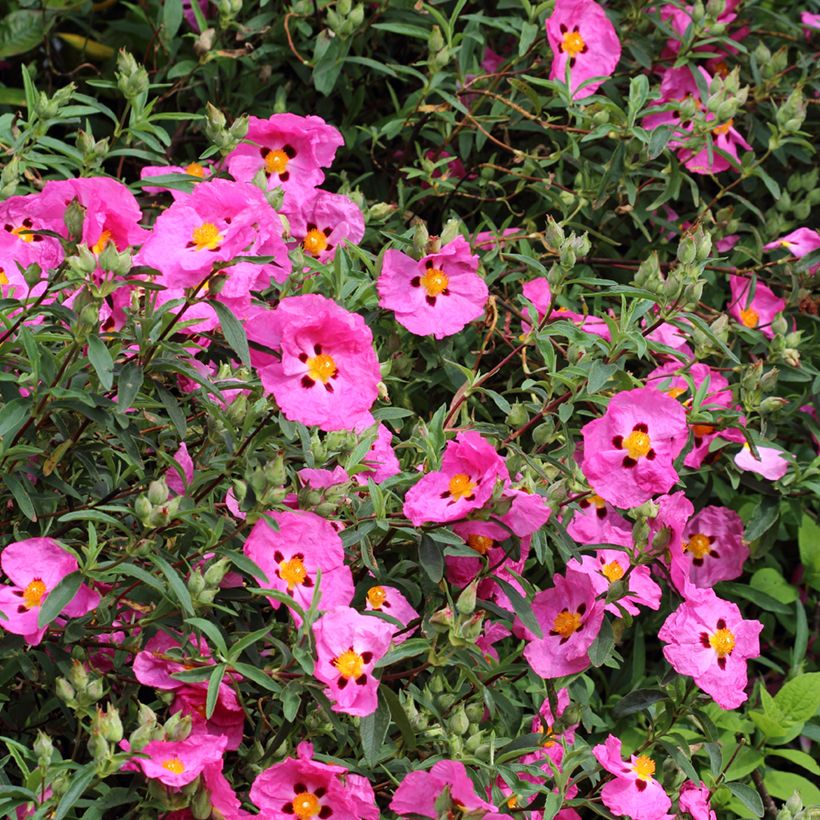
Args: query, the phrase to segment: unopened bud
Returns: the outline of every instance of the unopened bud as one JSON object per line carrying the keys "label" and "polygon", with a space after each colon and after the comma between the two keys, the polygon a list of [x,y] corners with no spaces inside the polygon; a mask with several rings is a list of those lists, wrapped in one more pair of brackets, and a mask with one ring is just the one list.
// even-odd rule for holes
{"label": "unopened bud", "polygon": [[36,738],[33,745],[34,752],[38,760],[38,764],[43,768],[47,767],[51,760],[53,752],[53,744],[48,734],[38,730]]}
{"label": "unopened bud", "polygon": [[168,498],[169,492],[165,479],[153,480],[149,485],[147,496],[148,499],[152,505],[157,506],[166,502]]}
{"label": "unopened bud", "polygon": [[463,615],[470,615],[474,612],[476,603],[478,579],[474,579],[471,583],[466,586],[459,596],[456,603],[456,608],[459,613]]}

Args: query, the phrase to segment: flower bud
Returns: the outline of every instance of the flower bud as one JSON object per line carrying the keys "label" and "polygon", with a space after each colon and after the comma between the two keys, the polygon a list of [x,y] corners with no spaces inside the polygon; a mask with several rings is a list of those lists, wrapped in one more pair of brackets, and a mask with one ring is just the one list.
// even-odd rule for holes
{"label": "flower bud", "polygon": [[164,478],[158,480],[152,481],[149,485],[147,497],[151,504],[157,506],[166,502],[169,494],[168,488]]}
{"label": "flower bud", "polygon": [[448,721],[448,727],[451,732],[460,736],[466,734],[470,726],[470,722],[463,708],[459,708]]}
{"label": "flower bud", "polygon": [[204,578],[198,569],[191,573],[187,585],[187,587],[192,597],[197,598],[201,592],[202,593],[206,586]]}
{"label": "flower bud", "polygon": [[48,734],[38,730],[36,739],[33,744],[33,749],[38,760],[38,765],[44,768],[48,766],[52,758],[53,750],[53,744]]}
{"label": "flower bud", "polygon": [[58,698],[72,708],[76,706],[76,691],[69,682],[69,681],[62,677],[57,677],[55,684],[55,692]]}
{"label": "flower bud", "polygon": [[103,735],[93,731],[87,745],[89,753],[94,760],[99,762],[105,759],[109,753],[109,743],[101,736]]}
{"label": "flower bud", "polygon": [[144,526],[148,526],[148,523],[153,514],[153,506],[146,495],[139,495],[134,504],[134,508],[135,514],[139,520]]}
{"label": "flower bud", "polygon": [[459,596],[456,603],[456,608],[459,613],[463,615],[470,615],[474,612],[476,603],[478,579],[474,579],[471,583],[466,586]]}
{"label": "flower bud", "polygon": [[112,743],[118,743],[123,737],[123,728],[118,710],[116,707],[109,703],[104,711],[97,709],[96,720],[99,727],[99,731],[106,740]]}
{"label": "flower bud", "polygon": [[430,238],[426,223],[419,219],[414,221],[414,231],[412,243],[413,249],[413,255],[418,259],[427,254],[427,245]]}

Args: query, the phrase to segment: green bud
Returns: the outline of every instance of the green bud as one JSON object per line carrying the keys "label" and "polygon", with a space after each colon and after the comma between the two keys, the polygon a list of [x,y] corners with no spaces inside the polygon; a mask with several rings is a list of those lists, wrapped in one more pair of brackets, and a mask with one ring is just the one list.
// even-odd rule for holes
{"label": "green bud", "polygon": [[38,730],[36,738],[33,745],[33,749],[38,760],[38,765],[45,769],[51,761],[53,753],[53,744],[48,734]]}
{"label": "green bud", "polygon": [[679,243],[677,251],[677,259],[685,265],[690,265],[695,262],[697,255],[697,247],[693,237],[689,236],[684,236]]}
{"label": "green bud", "polygon": [[628,587],[629,587],[628,581],[618,580],[611,583],[607,591],[606,598],[606,603],[612,603],[617,601],[624,597],[629,591]]}
{"label": "green bud", "polygon": [[88,686],[90,679],[86,668],[83,663],[75,659],[69,672],[69,680],[77,691],[83,691]]}
{"label": "green bud", "polygon": [[152,727],[157,724],[157,718],[155,712],[150,707],[143,703],[139,703],[138,714],[138,722],[140,726],[147,726]]}
{"label": "green bud", "polygon": [[265,477],[271,486],[283,486],[287,478],[284,459],[281,454],[274,459],[268,462],[264,468]]}
{"label": "green bud", "polygon": [[109,703],[104,712],[98,708],[96,718],[100,732],[105,739],[112,743],[119,743],[123,737],[123,728],[117,707]]}
{"label": "green bud", "polygon": [[55,682],[55,692],[58,698],[69,706],[74,708],[76,705],[76,691],[69,681],[62,677],[58,677]]}
{"label": "green bud", "polygon": [[397,210],[397,205],[384,202],[376,202],[367,209],[365,221],[367,225],[373,222],[383,222],[390,218]]}
{"label": "green bud", "polygon": [[441,245],[445,245],[454,240],[460,233],[460,221],[457,219],[449,219],[445,225],[440,236]]}
{"label": "green bud", "polygon": [[141,495],[137,497],[134,506],[135,515],[144,526],[148,526],[148,522],[153,514],[153,506],[146,495]]}
{"label": "green bud", "polygon": [[167,501],[169,494],[168,488],[164,478],[152,481],[149,485],[147,496],[150,503],[156,506],[163,504]]}
{"label": "green bud", "polygon": [[524,404],[520,402],[514,402],[511,406],[510,412],[507,414],[506,423],[513,428],[518,428],[526,424],[529,419],[529,414]]}
{"label": "green bud", "polygon": [[89,753],[94,760],[99,762],[105,759],[109,754],[109,743],[101,736],[103,735],[93,731],[87,744]]}
{"label": "green bud", "polygon": [[86,210],[77,199],[73,199],[65,209],[63,219],[71,239],[77,241],[81,240]]}
{"label": "green bud", "polygon": [[192,720],[189,714],[184,716],[179,712],[173,715],[165,722],[164,729],[167,740],[174,741],[178,741],[185,740],[190,734],[192,727]]}
{"label": "green bud", "polygon": [[148,90],[150,84],[148,74],[144,66],[137,63],[133,55],[123,49],[118,52],[116,76],[118,87],[128,101],[132,101]]}
{"label": "green bud", "polygon": [[784,398],[771,396],[764,399],[760,403],[758,409],[761,414],[765,415],[774,413],[778,411],[788,404],[788,400]]}
{"label": "green bud", "polygon": [[439,52],[444,48],[445,44],[440,27],[438,25],[434,25],[431,30],[430,34],[428,36],[428,48],[431,54]]}
{"label": "green bud", "polygon": [[463,615],[470,615],[475,611],[476,602],[478,579],[474,579],[471,583],[466,586],[459,596],[456,603],[456,608],[459,613]]}
{"label": "green bud", "polygon": [[459,708],[450,718],[448,722],[448,727],[452,733],[461,736],[465,734],[469,730],[470,722],[463,708]]}
{"label": "green bud", "polygon": [[198,570],[194,570],[191,574],[188,580],[187,587],[192,597],[196,598],[205,588],[206,584],[203,576]]}
{"label": "green bud", "polygon": [[803,802],[800,793],[795,790],[786,802],[785,806],[794,816],[803,810]]}
{"label": "green bud", "polygon": [[85,693],[89,703],[95,703],[103,697],[104,691],[103,681],[100,679],[95,679],[90,681],[85,690]]}
{"label": "green bud", "polygon": [[203,785],[197,791],[189,807],[192,815],[197,820],[210,820],[213,814],[213,805],[211,797],[208,791]]}
{"label": "green bud", "polygon": [[219,587],[228,571],[230,566],[230,560],[224,557],[210,563],[204,575],[204,579],[207,586],[213,588]]}
{"label": "green bud", "polygon": [[427,251],[427,244],[429,240],[429,233],[425,222],[417,218],[414,222],[414,231],[412,244],[413,248],[413,255],[418,259],[425,255]]}
{"label": "green bud", "polygon": [[554,250],[558,250],[564,243],[565,235],[562,227],[550,216],[547,217],[547,226],[545,230],[545,239],[549,247]]}

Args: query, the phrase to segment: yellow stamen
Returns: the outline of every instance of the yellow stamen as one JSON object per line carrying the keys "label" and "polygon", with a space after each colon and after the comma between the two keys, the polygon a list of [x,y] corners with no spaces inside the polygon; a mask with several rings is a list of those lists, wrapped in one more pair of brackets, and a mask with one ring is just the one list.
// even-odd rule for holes
{"label": "yellow stamen", "polygon": [[692,431],[695,437],[703,437],[711,434],[715,432],[714,426],[706,424],[693,424],[692,427]]}
{"label": "yellow stamen", "polygon": [[192,236],[192,240],[193,244],[197,250],[217,250],[222,239],[218,228],[215,224],[207,222],[194,229]]}
{"label": "yellow stamen", "polygon": [[9,282],[4,270],[0,267],[0,285],[7,285]]}
{"label": "yellow stamen", "polygon": [[542,723],[537,728],[537,733],[544,734],[545,737],[541,744],[543,747],[548,748],[554,746],[556,742],[553,738],[556,736],[552,726],[547,726],[546,731]]}
{"label": "yellow stamen", "polygon": [[189,175],[201,178],[205,178],[206,170],[199,162],[193,162],[184,167],[184,172]]}
{"label": "yellow stamen", "polygon": [[643,755],[639,755],[636,759],[633,765],[633,770],[639,778],[645,781],[651,779],[655,772],[656,768],[654,761],[650,757]]}
{"label": "yellow stamen", "polygon": [[362,676],[364,665],[364,659],[360,654],[351,649],[343,653],[332,661],[333,665],[338,669],[341,676],[348,679],[354,679]]}
{"label": "yellow stamen", "polygon": [[735,646],[735,635],[727,628],[717,629],[717,631],[709,636],[709,642],[719,658],[723,658],[731,653]]}
{"label": "yellow stamen", "polygon": [[280,149],[269,151],[264,160],[266,169],[269,174],[282,175],[288,168],[289,158],[285,151]]}
{"label": "yellow stamen", "polygon": [[611,583],[620,580],[625,575],[625,570],[618,561],[613,561],[606,564],[601,568],[601,572]]}
{"label": "yellow stamen", "polygon": [[47,591],[46,586],[41,579],[34,579],[28,584],[23,592],[23,598],[25,609],[30,609],[40,606],[43,598]]}
{"label": "yellow stamen", "polygon": [[740,315],[741,323],[748,328],[756,328],[759,323],[759,314],[752,308],[750,307],[745,309],[740,310]]}
{"label": "yellow stamen", "polygon": [[34,233],[21,233],[24,231],[28,231],[32,229],[23,225],[16,227],[11,230],[11,233],[19,238],[24,241],[28,243],[32,242],[34,239]]}
{"label": "yellow stamen", "polygon": [[517,795],[514,794],[507,799],[506,804],[508,808],[514,809],[518,807],[518,800]]}
{"label": "yellow stamen", "polygon": [[337,373],[337,367],[332,357],[326,354],[320,354],[307,360],[308,374],[313,381],[319,381],[324,385]]}
{"label": "yellow stamen", "polygon": [[166,760],[162,763],[162,767],[174,774],[182,774],[185,770],[185,765],[179,758],[175,757]]}
{"label": "yellow stamen", "polygon": [[309,792],[299,792],[294,798],[292,802],[293,812],[295,816],[301,820],[305,820],[317,816],[321,810],[321,805],[319,799],[313,794]]}
{"label": "yellow stamen", "polygon": [[576,612],[572,612],[564,610],[555,617],[552,628],[552,631],[564,638],[568,638],[578,630],[582,622],[582,616]]}
{"label": "yellow stamen", "polygon": [[562,44],[563,52],[567,54],[570,58],[574,58],[584,50],[586,46],[585,42],[579,32],[575,31],[571,32],[567,31],[563,36]]}
{"label": "yellow stamen", "polygon": [[712,131],[713,135],[718,136],[726,135],[733,126],[733,120],[731,119],[726,122],[716,127]]}
{"label": "yellow stamen", "polygon": [[598,509],[603,509],[606,505],[606,501],[600,496],[594,493],[589,499],[589,503],[594,506]]}
{"label": "yellow stamen", "polygon": [[674,387],[667,391],[667,395],[673,398],[677,398],[682,395],[686,392],[687,388],[683,387]]}
{"label": "yellow stamen", "polygon": [[693,535],[685,546],[685,549],[689,552],[696,558],[702,558],[708,554],[710,550],[710,539],[705,535],[699,533],[694,535]]}
{"label": "yellow stamen", "polygon": [[387,594],[383,587],[379,586],[375,586],[370,588],[367,594],[367,600],[374,609],[381,609],[387,598]]}
{"label": "yellow stamen", "polygon": [[281,561],[279,565],[279,572],[280,578],[288,584],[288,590],[292,591],[295,586],[303,584],[307,576],[307,571],[301,559],[297,557],[291,559]]}
{"label": "yellow stamen", "polygon": [[452,496],[458,500],[465,497],[469,497],[473,492],[477,485],[465,474],[460,473],[453,476],[449,482],[449,491]]}
{"label": "yellow stamen", "polygon": [[440,295],[443,291],[447,289],[449,281],[445,273],[440,268],[428,268],[420,278],[420,282],[423,287],[429,296],[434,297]]}
{"label": "yellow stamen", "polygon": [[98,240],[94,244],[91,249],[92,253],[99,255],[105,248],[112,238],[111,232],[107,230],[103,230]]}
{"label": "yellow stamen", "polygon": [[648,433],[636,431],[633,431],[624,439],[623,446],[627,450],[629,457],[635,460],[641,457],[646,456],[651,448],[651,441]]}
{"label": "yellow stamen", "polygon": [[477,534],[470,534],[467,539],[467,544],[475,551],[482,555],[486,555],[488,551],[492,548],[494,541],[489,537]]}
{"label": "yellow stamen", "polygon": [[323,231],[317,229],[313,229],[308,232],[303,241],[303,246],[306,252],[315,257],[327,249],[328,243],[327,237]]}

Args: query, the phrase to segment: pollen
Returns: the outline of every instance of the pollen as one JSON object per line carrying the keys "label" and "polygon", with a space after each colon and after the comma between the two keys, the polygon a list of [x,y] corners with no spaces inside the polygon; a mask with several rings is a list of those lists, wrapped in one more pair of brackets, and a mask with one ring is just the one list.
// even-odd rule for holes
{"label": "pollen", "polygon": [[673,387],[667,391],[667,395],[671,397],[676,399],[682,395],[686,392],[687,388],[683,387]]}
{"label": "pollen", "polygon": [[369,589],[367,595],[367,599],[370,605],[375,609],[381,609],[387,598],[387,594],[382,586],[374,586]]}
{"label": "pollen", "polygon": [[214,223],[206,222],[194,229],[192,236],[192,243],[196,250],[217,250],[222,239],[221,235],[218,228]]}
{"label": "pollen", "polygon": [[582,618],[580,614],[576,612],[571,612],[568,610],[563,610],[555,617],[552,628],[552,632],[561,636],[562,638],[567,639],[578,630],[582,622]]}
{"label": "pollen", "polygon": [[469,535],[467,539],[467,544],[475,551],[482,555],[486,555],[488,551],[492,548],[494,541],[489,537],[473,533]]}
{"label": "pollen", "polygon": [[307,360],[308,376],[315,382],[317,381],[325,384],[337,374],[337,367],[333,358],[327,354],[320,354]]}
{"label": "pollen", "polygon": [[193,162],[184,167],[184,172],[189,175],[201,178],[204,178],[206,172],[204,167],[198,162]]}
{"label": "pollen", "polygon": [[588,498],[589,503],[594,506],[598,509],[602,509],[606,507],[606,502],[600,495],[594,494]]}
{"label": "pollen", "polygon": [[281,561],[279,565],[279,577],[288,584],[288,590],[291,591],[297,586],[303,584],[307,576],[307,571],[301,559],[297,557]]}
{"label": "pollen", "polygon": [[759,314],[752,307],[740,310],[740,317],[742,324],[748,328],[756,328],[759,323]]}
{"label": "pollen", "polygon": [[337,657],[332,661],[333,665],[338,669],[341,676],[348,679],[354,679],[358,678],[362,675],[364,666],[364,659],[362,655],[350,649]]}
{"label": "pollen", "polygon": [[24,231],[28,231],[32,229],[23,224],[12,229],[11,233],[27,243],[31,243],[34,239],[34,233],[21,233]]}
{"label": "pollen", "polygon": [[692,427],[692,431],[695,437],[703,437],[711,434],[715,432],[714,426],[706,424],[694,424]]}
{"label": "pollen", "polygon": [[651,448],[651,441],[648,433],[634,430],[623,440],[623,445],[627,452],[630,458],[636,460],[647,455]]}
{"label": "pollen", "polygon": [[441,294],[447,289],[449,282],[448,278],[445,273],[441,269],[433,267],[434,268],[428,268],[420,278],[420,282],[428,295],[432,297],[435,297]]}
{"label": "pollen", "polygon": [[43,598],[47,590],[45,583],[38,578],[31,581],[26,587],[23,592],[23,598],[25,609],[30,609],[40,606]]}
{"label": "pollen", "polygon": [[466,474],[458,473],[450,479],[448,488],[451,495],[458,500],[462,498],[469,497],[474,491],[477,485]]}
{"label": "pollen", "polygon": [[645,755],[639,755],[635,760],[633,764],[633,770],[638,777],[643,780],[649,780],[654,774],[656,769],[655,762],[649,757]]}
{"label": "pollen", "polygon": [[328,248],[328,239],[324,232],[315,228],[308,232],[303,241],[303,246],[306,252],[315,257],[317,257]]}
{"label": "pollen", "polygon": [[624,577],[625,573],[624,569],[618,561],[611,561],[603,566],[601,569],[601,573],[612,583],[619,580]]}
{"label": "pollen", "polygon": [[736,645],[735,637],[731,630],[727,628],[721,628],[709,636],[709,643],[716,653],[719,659],[731,654]]}
{"label": "pollen", "polygon": [[165,760],[162,764],[162,767],[172,773],[178,775],[184,773],[185,769],[184,763],[177,757],[173,757]]}
{"label": "pollen", "polygon": [[292,802],[293,814],[301,820],[305,820],[318,816],[321,810],[321,805],[319,799],[312,793],[306,791],[296,794]]}
{"label": "pollen", "polygon": [[713,129],[712,130],[713,135],[718,136],[725,136],[728,132],[733,126],[733,120],[729,119],[726,123],[721,124]]}
{"label": "pollen", "polygon": [[275,149],[267,153],[264,160],[266,169],[269,174],[281,175],[286,172],[289,162],[289,158],[286,152],[281,149]]}
{"label": "pollen", "polygon": [[112,236],[111,232],[107,230],[103,230],[99,238],[91,248],[92,253],[99,255],[112,240]]}
{"label": "pollen", "polygon": [[562,45],[563,51],[571,58],[575,57],[586,49],[586,44],[581,34],[577,31],[568,31],[563,36]]}
{"label": "pollen", "polygon": [[0,285],[7,285],[9,282],[8,278],[5,273],[5,272],[1,267],[0,269]]}
{"label": "pollen", "polygon": [[711,545],[708,536],[698,533],[691,537],[684,548],[696,558],[703,558],[709,553]]}

